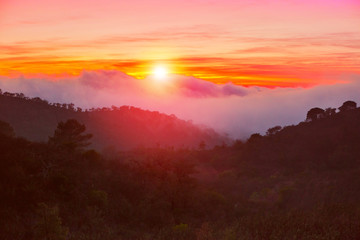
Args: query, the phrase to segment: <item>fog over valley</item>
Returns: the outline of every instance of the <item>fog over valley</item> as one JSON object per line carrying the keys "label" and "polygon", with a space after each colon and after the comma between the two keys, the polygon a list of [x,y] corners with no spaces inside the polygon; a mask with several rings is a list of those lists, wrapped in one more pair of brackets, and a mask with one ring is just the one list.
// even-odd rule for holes
{"label": "fog over valley", "polygon": [[144,79],[136,79],[119,71],[83,71],[81,75],[77,77],[54,78],[49,76],[31,77],[0,77],[0,87],[3,91],[16,92],[21,92],[30,97],[39,97],[50,102],[73,103],[78,107],[85,109],[127,105],[174,115],[181,119],[190,120],[199,125],[205,125],[212,128],[221,133],[225,133],[234,138],[246,139],[253,133],[265,133],[267,129],[276,125],[282,126],[296,124],[305,120],[307,111],[313,107],[339,107],[346,100],[360,101],[360,77],[356,75],[342,77],[337,84],[327,85],[321,85],[309,88],[281,88],[247,87],[235,85],[231,83],[223,84],[216,84],[192,77],[177,75],[170,75],[168,80],[160,82],[150,76]]}

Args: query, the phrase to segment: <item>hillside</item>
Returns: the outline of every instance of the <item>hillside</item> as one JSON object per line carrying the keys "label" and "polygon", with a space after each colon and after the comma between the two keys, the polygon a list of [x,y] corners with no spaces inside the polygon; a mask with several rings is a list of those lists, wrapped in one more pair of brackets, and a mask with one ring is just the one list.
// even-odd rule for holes
{"label": "hillside", "polygon": [[347,108],[345,102],[338,113],[333,109],[322,110],[318,108],[310,109],[306,121],[294,126],[270,128],[266,135],[254,134],[245,142],[238,141],[231,146],[217,146],[212,149],[141,148],[104,156],[92,150],[85,151],[79,147],[71,150],[62,147],[60,142],[53,138],[55,143],[38,143],[15,137],[10,125],[0,121],[0,187],[2,195],[0,202],[0,239],[100,239],[104,240],[127,239],[221,240],[238,239],[246,240],[261,239],[285,239],[356,240],[360,238],[360,177],[360,109],[355,107]]}
{"label": "hillside", "polygon": [[7,93],[0,93],[0,119],[11,124],[15,130],[16,135],[35,141],[47,141],[48,137],[52,135],[58,123],[69,119],[75,119],[84,124],[87,128],[88,132],[94,134],[92,147],[101,150],[105,148],[111,148],[121,150],[126,150],[139,147],[153,147],[157,146],[170,147],[198,147],[203,142],[209,147],[220,145],[229,141],[226,137],[220,135],[211,129],[197,126],[188,121],[181,120],[173,115],[168,115],[157,112],[148,111],[133,107],[126,106],[118,107],[84,110],[79,108],[75,108],[73,104],[48,103],[48,102],[39,98],[28,98],[21,94]]}

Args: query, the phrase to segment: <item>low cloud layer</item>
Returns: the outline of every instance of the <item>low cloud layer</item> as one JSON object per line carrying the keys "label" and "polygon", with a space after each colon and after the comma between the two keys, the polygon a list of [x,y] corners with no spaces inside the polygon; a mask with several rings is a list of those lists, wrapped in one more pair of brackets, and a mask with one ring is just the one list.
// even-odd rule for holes
{"label": "low cloud layer", "polygon": [[180,118],[187,120],[192,120],[197,124],[203,124],[211,127],[221,132],[225,132],[235,138],[246,138],[251,134],[256,132],[263,133],[269,128],[276,125],[286,125],[295,124],[304,120],[308,110],[313,107],[339,107],[345,100],[353,100],[360,103],[360,76],[352,76],[341,79],[345,83],[330,85],[323,85],[311,88],[281,88],[271,89],[255,87],[245,87],[228,84],[220,85],[192,77],[172,75],[168,80],[159,80],[153,77],[139,80],[118,71],[106,71],[84,71],[80,76],[61,79],[54,79],[50,77],[40,77],[34,78],[20,77],[14,78],[0,77],[0,87],[3,91],[16,92],[21,92],[30,97],[40,97],[51,102],[72,103],[83,108],[102,107],[130,105],[142,108],[176,115]]}

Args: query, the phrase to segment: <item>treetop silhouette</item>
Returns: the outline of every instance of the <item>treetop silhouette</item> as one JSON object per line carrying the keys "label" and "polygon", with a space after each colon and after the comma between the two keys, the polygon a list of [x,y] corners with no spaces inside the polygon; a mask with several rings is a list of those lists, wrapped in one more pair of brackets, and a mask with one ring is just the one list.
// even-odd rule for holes
{"label": "treetop silhouette", "polygon": [[92,138],[92,134],[83,134],[86,130],[85,125],[80,123],[74,119],[70,119],[65,122],[60,121],[52,137],[49,137],[49,143],[64,149],[68,151],[72,151],[81,150],[85,147],[89,146],[91,143],[88,141]]}

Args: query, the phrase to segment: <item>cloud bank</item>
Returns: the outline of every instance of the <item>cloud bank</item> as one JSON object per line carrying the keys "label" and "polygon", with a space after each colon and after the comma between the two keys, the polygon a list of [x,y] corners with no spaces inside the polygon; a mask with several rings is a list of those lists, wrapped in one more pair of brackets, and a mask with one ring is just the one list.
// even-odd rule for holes
{"label": "cloud bank", "polygon": [[22,76],[14,78],[0,77],[0,87],[3,91],[16,92],[21,92],[30,97],[40,97],[51,102],[68,103],[73,103],[77,106],[84,108],[130,105],[150,110],[173,114],[185,120],[191,120],[195,123],[209,126],[220,132],[227,133],[232,137],[244,139],[254,132],[263,133],[269,128],[277,125],[281,126],[295,124],[304,120],[308,110],[313,107],[339,107],[345,100],[353,100],[360,103],[360,76],[355,75],[346,77],[343,83],[331,85],[323,85],[311,88],[280,88],[272,89],[256,87],[243,87],[229,83],[220,85],[192,77],[175,75],[170,76],[166,81],[150,77],[139,80],[118,71],[84,71],[80,76],[57,79],[47,76],[32,78]]}

